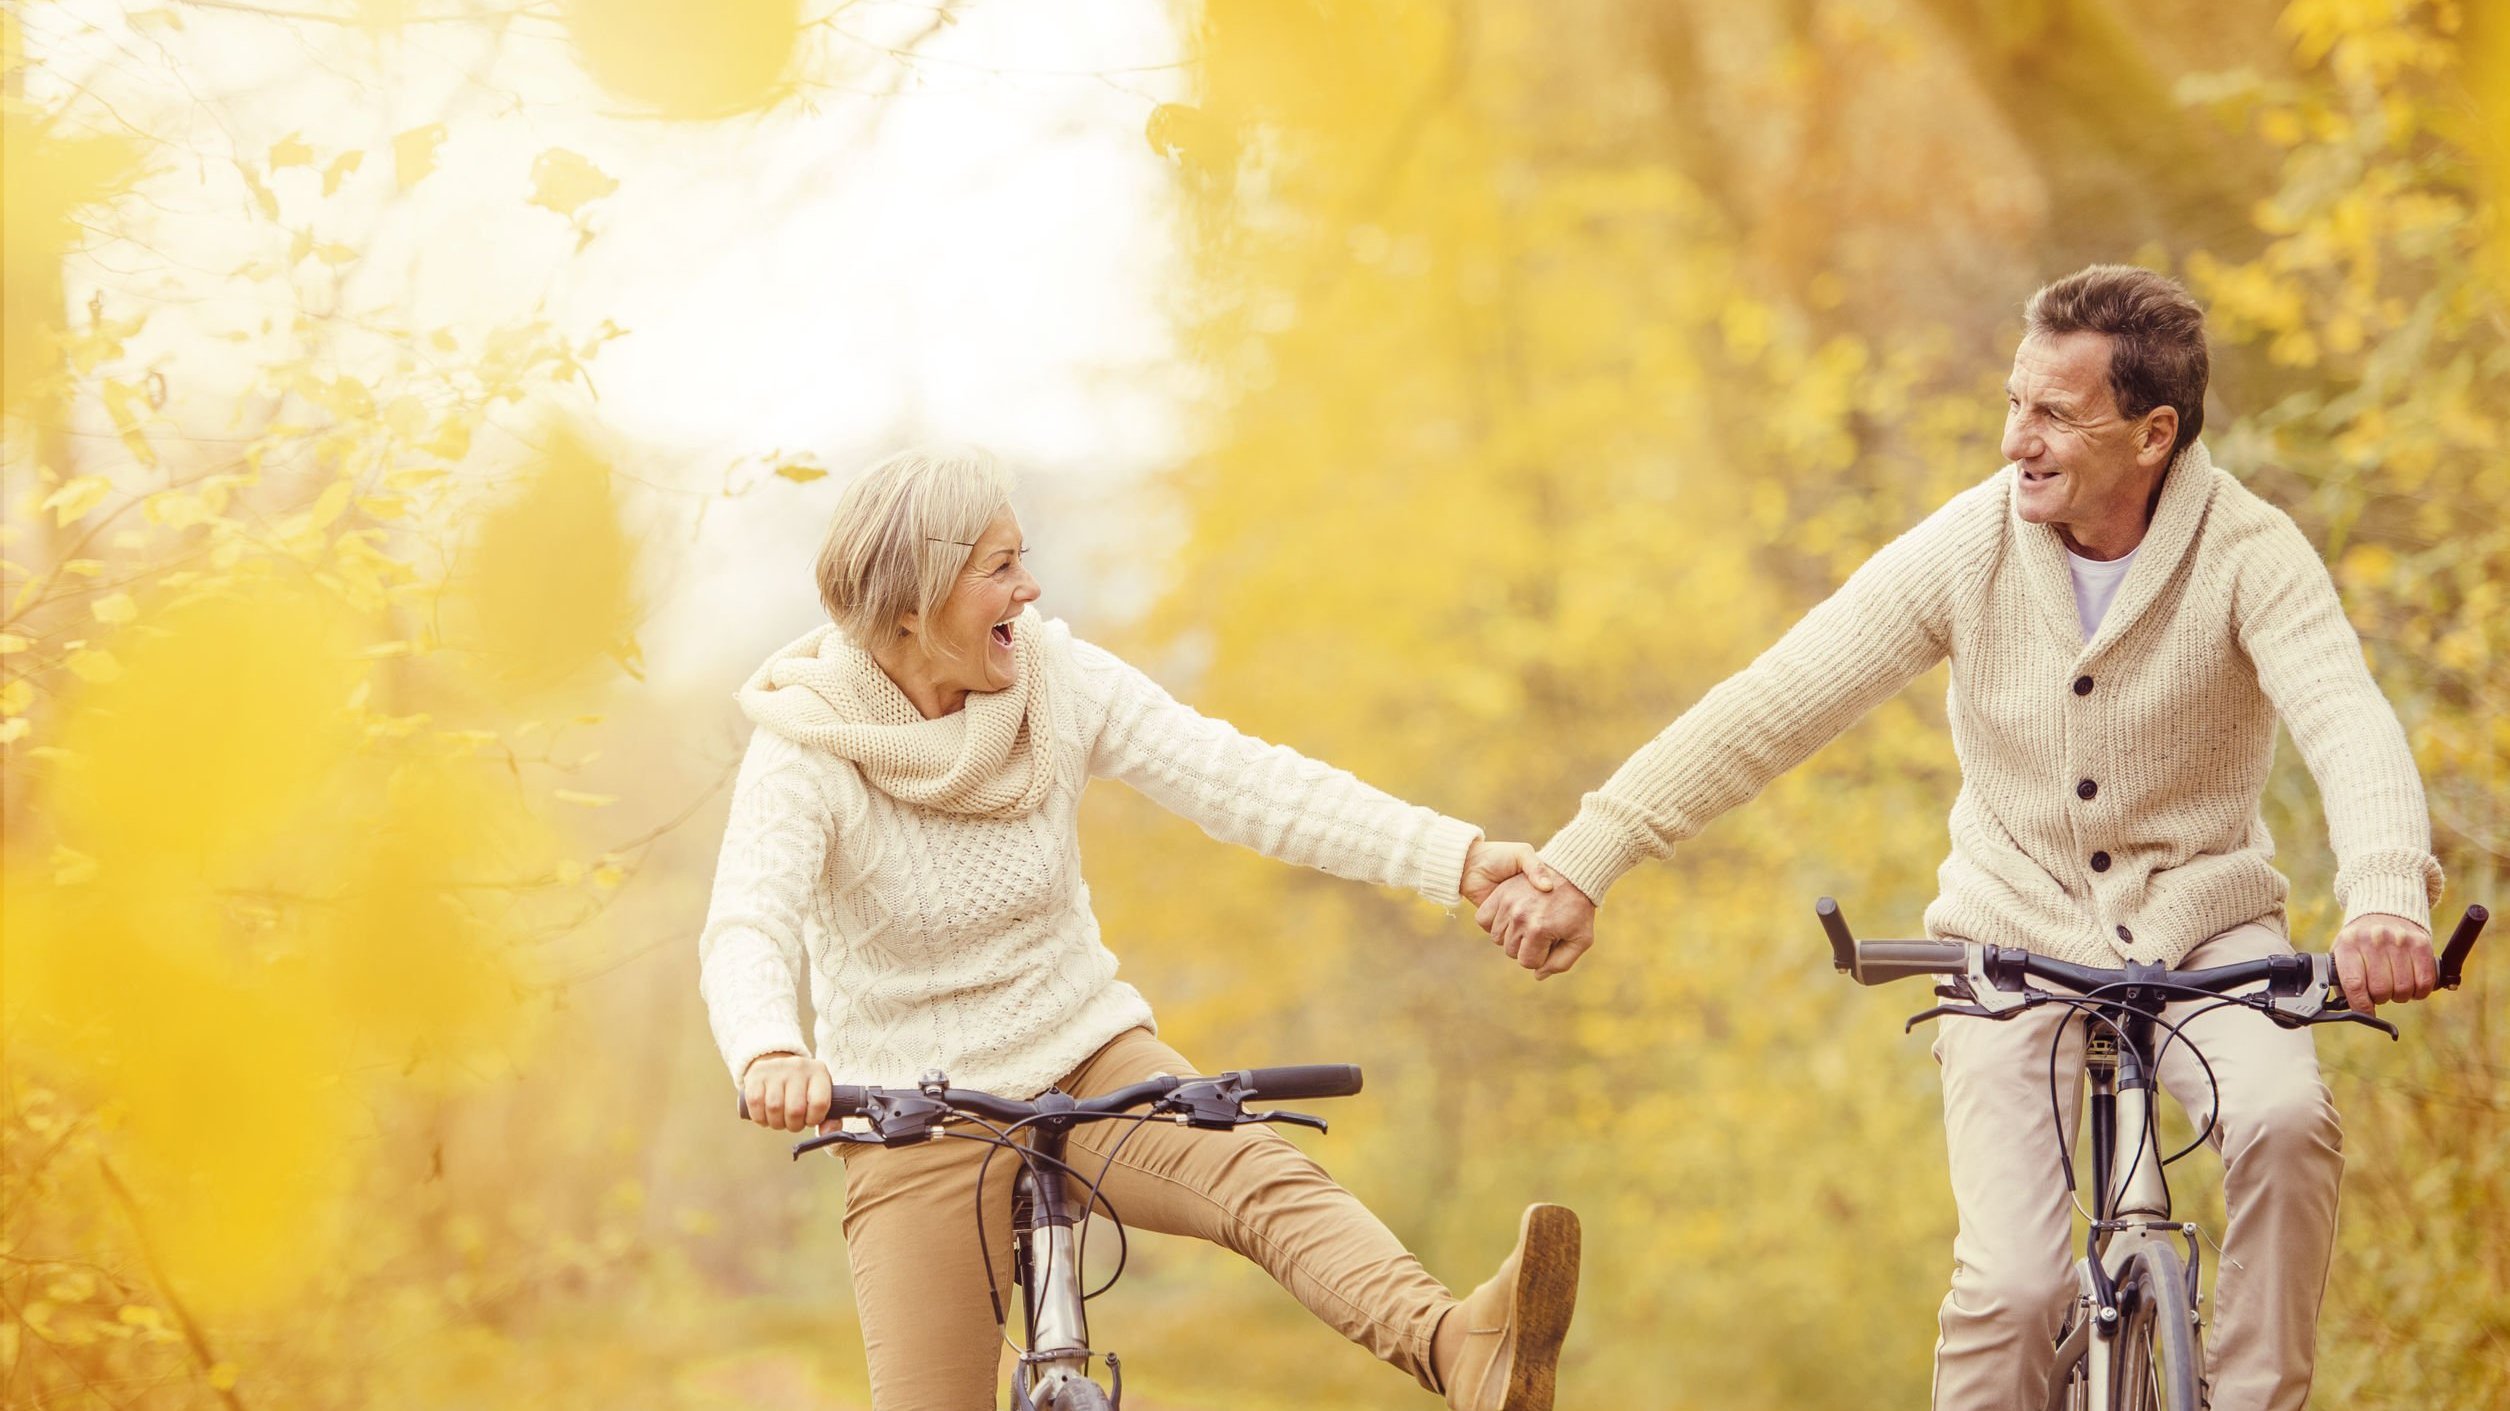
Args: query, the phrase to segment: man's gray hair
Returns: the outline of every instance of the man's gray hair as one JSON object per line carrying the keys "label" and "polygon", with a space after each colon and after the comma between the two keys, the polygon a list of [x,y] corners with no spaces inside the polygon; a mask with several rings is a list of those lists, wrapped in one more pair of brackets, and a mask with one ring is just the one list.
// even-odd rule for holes
{"label": "man's gray hair", "polygon": [[974,448],[917,448],[894,454],[866,470],[844,491],[817,562],[816,575],[822,607],[850,640],[869,652],[895,639],[910,612],[928,622],[949,595],[975,544],[993,517],[1008,504],[1013,478],[990,453]]}
{"label": "man's gray hair", "polygon": [[2041,287],[2025,305],[2026,333],[2046,337],[2087,330],[2113,338],[2109,383],[2122,414],[2133,420],[2165,404],[2179,413],[2173,457],[2198,438],[2203,423],[2210,364],[2202,311],[2180,283],[2152,271],[2122,265],[2094,265]]}

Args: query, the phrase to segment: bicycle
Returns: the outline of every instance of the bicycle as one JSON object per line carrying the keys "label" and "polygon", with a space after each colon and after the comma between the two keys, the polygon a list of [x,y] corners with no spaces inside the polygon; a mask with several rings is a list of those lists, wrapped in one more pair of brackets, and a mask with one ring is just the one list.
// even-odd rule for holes
{"label": "bicycle", "polygon": [[[1127,1249],[1121,1218],[1099,1190],[1125,1141],[1121,1138],[1092,1178],[1065,1161],[1068,1135],[1077,1124],[1093,1121],[1170,1122],[1208,1131],[1272,1122],[1328,1131],[1325,1120],[1300,1112],[1246,1110],[1248,1101],[1287,1101],[1355,1095],[1363,1086],[1359,1067],[1336,1064],[1241,1069],[1207,1077],[1158,1076],[1093,1098],[1076,1099],[1053,1088],[1029,1101],[950,1087],[945,1073],[928,1071],[915,1089],[835,1086],[828,1118],[865,1118],[870,1130],[826,1132],[794,1144],[793,1158],[842,1144],[899,1147],[942,1138],[979,1141],[992,1146],[978,1170],[975,1213],[995,1320],[1007,1337],[1007,1315],[985,1238],[984,1182],[994,1156],[1005,1149],[1017,1154],[1012,1216],[1012,1281],[1022,1292],[1023,1345],[1009,1386],[1011,1411],[1118,1411],[1124,1389],[1119,1356],[1091,1349],[1084,1304],[1111,1289],[1123,1271]],[[1102,1210],[1119,1238],[1117,1268],[1096,1291],[1081,1292],[1086,1216]],[[1088,1375],[1092,1359],[1104,1359],[1110,1385],[1102,1387]],[[1086,1188],[1086,1198],[1075,1198],[1074,1182]]]}
{"label": "bicycle", "polygon": [[[2050,1411],[2197,1411],[2205,1404],[2198,1226],[2173,1220],[2163,1168],[2203,1144],[2214,1128],[2219,1099],[2194,1141],[2160,1162],[2144,1158],[2161,1150],[2154,1074],[2170,1043],[2189,1042],[2162,1012],[2171,1000],[2199,998],[2252,1008],[2283,1027],[2358,1022],[2398,1038],[2394,1024],[2349,1009],[2326,953],[2291,953],[2185,972],[2136,962],[2117,970],[2078,966],[2019,949],[1949,941],[1856,941],[1833,899],[1823,896],[1815,906],[1839,970],[1866,985],[1922,976],[1950,976],[1935,991],[1944,1002],[1910,1017],[1903,1032],[1947,1015],[2005,1020],[2052,1002],[2078,1011],[2084,1039],[2091,1163],[2100,1172],[2081,1257],[2075,1264],[2076,1296],[2059,1331],[2047,1405]],[[2466,958],[2490,915],[2483,906],[2469,906],[2438,961],[2439,988],[2458,989]],[[2077,1194],[2073,1161],[2060,1136],[2060,1160],[2069,1197]],[[2050,1104],[2061,1103],[2054,1069],[2062,1024],[2050,1044]],[[2070,995],[2033,987],[2032,977],[2065,987]],[[2156,1028],[2170,1031],[2159,1050],[2154,1047]],[[2174,1235],[2186,1243],[2185,1259],[2170,1244]]]}

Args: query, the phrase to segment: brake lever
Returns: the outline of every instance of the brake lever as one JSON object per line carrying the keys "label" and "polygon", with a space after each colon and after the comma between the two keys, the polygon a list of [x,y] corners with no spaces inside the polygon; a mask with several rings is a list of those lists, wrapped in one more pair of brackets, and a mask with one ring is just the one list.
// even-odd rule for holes
{"label": "brake lever", "polygon": [[1237,1125],[1270,1124],[1285,1124],[1309,1128],[1320,1133],[1330,1132],[1327,1120],[1308,1114],[1289,1111],[1271,1111],[1258,1113],[1245,1113]]}
{"label": "brake lever", "polygon": [[839,1130],[806,1139],[794,1145],[791,1157],[796,1160],[805,1155],[815,1151],[842,1144],[869,1145],[886,1145],[882,1138],[874,1133]]}
{"label": "brake lever", "polygon": [[1904,1024],[1904,1034],[1911,1032],[1919,1025],[1948,1015],[1988,1018],[1999,1018],[2001,1013],[1974,1005],[1946,1004],[1932,1007],[1910,1017]]}
{"label": "brake lever", "polygon": [[2317,1023],[2351,1022],[2365,1025],[2385,1033],[2393,1040],[2400,1039],[2400,1032],[2393,1023],[2348,1008],[2323,1012],[2310,1022]]}

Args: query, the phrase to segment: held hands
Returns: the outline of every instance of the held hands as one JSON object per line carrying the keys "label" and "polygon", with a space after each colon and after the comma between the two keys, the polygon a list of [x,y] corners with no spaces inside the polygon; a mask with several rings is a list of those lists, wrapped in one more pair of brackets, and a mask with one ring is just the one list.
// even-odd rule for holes
{"label": "held hands", "polygon": [[1498,842],[1483,840],[1474,843],[1469,849],[1458,891],[1465,898],[1480,907],[1501,883],[1519,876],[1529,878],[1533,886],[1548,892],[1553,887],[1556,876],[1531,845],[1523,842]]}
{"label": "held hands", "polygon": [[2405,918],[2381,913],[2365,913],[2343,927],[2332,948],[2336,976],[2351,1009],[2368,1015],[2380,1003],[2413,1001],[2427,997],[2437,985],[2436,962],[2429,930]]}
{"label": "held hands", "polygon": [[1574,884],[1567,884],[1528,843],[1478,841],[1469,853],[1458,891],[1478,906],[1476,921],[1523,966],[1537,971],[1538,980],[1569,969],[1592,943],[1595,907]]}
{"label": "held hands", "polygon": [[1475,919],[1516,963],[1536,972],[1537,981],[1569,970],[1594,943],[1594,923],[1597,907],[1576,885],[1561,879],[1558,885],[1540,886],[1525,877],[1515,877],[1497,886],[1480,906]]}
{"label": "held hands", "polygon": [[795,1132],[821,1127],[832,1101],[832,1081],[826,1066],[814,1057],[795,1053],[772,1053],[756,1057],[745,1066],[740,1086],[750,1120],[772,1130]]}

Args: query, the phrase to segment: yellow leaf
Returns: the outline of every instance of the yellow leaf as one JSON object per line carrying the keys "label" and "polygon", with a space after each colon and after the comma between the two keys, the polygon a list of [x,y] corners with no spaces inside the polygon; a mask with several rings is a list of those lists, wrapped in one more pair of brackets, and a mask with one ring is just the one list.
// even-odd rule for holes
{"label": "yellow leaf", "polygon": [[600,794],[564,789],[554,790],[554,797],[560,801],[590,808],[597,808],[609,806],[617,801],[616,795]]}
{"label": "yellow leaf", "polygon": [[22,715],[33,699],[33,684],[22,678],[0,686],[0,713],[11,717]]}
{"label": "yellow leaf", "polygon": [[122,1324],[154,1330],[164,1326],[163,1314],[159,1309],[142,1305],[126,1305],[119,1310],[118,1319]]}
{"label": "yellow leaf", "polygon": [[564,20],[584,67],[605,89],[674,118],[716,118],[769,105],[785,90],[784,76],[799,47],[803,21],[801,0],[713,0],[703,5],[637,0],[563,0]]}
{"label": "yellow leaf", "polygon": [[272,146],[269,153],[268,164],[271,169],[310,165],[313,159],[312,149],[302,140],[301,135],[293,133]]}
{"label": "yellow leaf", "polygon": [[262,219],[275,221],[279,218],[280,208],[276,195],[250,168],[239,162],[236,167]]}
{"label": "yellow leaf", "polygon": [[796,464],[787,464],[776,467],[774,473],[795,483],[809,483],[826,477],[828,472],[824,469]]}
{"label": "yellow leaf", "polygon": [[362,164],[364,153],[360,150],[351,150],[338,156],[324,172],[322,183],[322,194],[327,197],[334,195],[346,177],[354,173]]}
{"label": "yellow leaf", "polygon": [[445,124],[437,123],[407,130],[395,136],[393,146],[397,179],[400,189],[406,191],[430,174],[436,167],[438,149],[446,136]]}
{"label": "yellow leaf", "polygon": [[532,172],[534,187],[530,202],[571,218],[582,205],[612,194],[619,183],[584,156],[562,148],[552,148],[541,153],[535,161]]}
{"label": "yellow leaf", "polygon": [[238,1381],[239,1370],[236,1364],[222,1361],[211,1366],[205,1374],[205,1379],[212,1389],[222,1392],[232,1390]]}
{"label": "yellow leaf", "polygon": [[87,475],[73,478],[55,490],[40,503],[39,508],[55,511],[57,526],[65,526],[82,518],[99,504],[110,490],[110,482],[99,476]]}
{"label": "yellow leaf", "polygon": [[115,593],[97,599],[90,608],[97,621],[118,624],[133,621],[138,615],[136,603],[128,593]]}
{"label": "yellow leaf", "polygon": [[428,413],[425,403],[413,395],[403,393],[393,397],[381,408],[381,417],[387,427],[397,435],[405,438],[413,437],[426,426]]}
{"label": "yellow leaf", "polygon": [[15,633],[0,633],[0,655],[9,655],[25,651],[31,644],[30,639]]}
{"label": "yellow leaf", "polygon": [[26,735],[31,730],[31,723],[22,717],[15,717],[0,722],[0,745],[12,744]]}
{"label": "yellow leaf", "polygon": [[624,870],[614,863],[604,862],[594,868],[591,874],[592,882],[602,890],[614,890],[623,883],[625,876]]}
{"label": "yellow leaf", "polygon": [[64,561],[59,567],[61,573],[72,576],[91,579],[101,575],[105,566],[100,560],[81,558]]}
{"label": "yellow leaf", "polygon": [[71,652],[64,664],[74,674],[86,681],[98,684],[109,683],[121,675],[121,664],[112,654],[101,649],[87,648]]}

